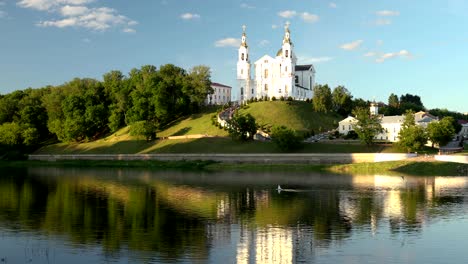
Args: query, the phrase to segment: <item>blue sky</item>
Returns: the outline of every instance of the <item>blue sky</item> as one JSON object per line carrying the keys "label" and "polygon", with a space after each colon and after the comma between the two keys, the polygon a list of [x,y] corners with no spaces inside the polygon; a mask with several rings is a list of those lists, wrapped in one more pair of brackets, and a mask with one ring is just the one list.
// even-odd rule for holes
{"label": "blue sky", "polygon": [[455,111],[468,112],[468,30],[468,0],[329,0],[248,1],[240,0],[74,0],[0,0],[0,94],[19,89],[42,87],[49,84],[58,85],[77,77],[101,78],[104,73],[116,69],[126,74],[133,68],[148,64],[158,66],[169,62],[187,69],[200,63],[212,68],[212,80],[235,87],[237,48],[244,23],[247,27],[247,34],[252,62],[266,54],[274,55],[280,47],[286,21],[290,22],[291,36],[300,63],[314,63],[317,83],[327,83],[333,87],[344,84],[355,97],[386,102],[391,92],[399,95],[408,93],[420,95],[427,108],[447,108]]}

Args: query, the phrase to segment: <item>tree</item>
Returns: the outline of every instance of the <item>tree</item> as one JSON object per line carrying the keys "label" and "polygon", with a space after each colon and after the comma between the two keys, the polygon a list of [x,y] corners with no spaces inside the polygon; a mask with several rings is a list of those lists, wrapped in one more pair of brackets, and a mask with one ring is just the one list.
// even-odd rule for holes
{"label": "tree", "polygon": [[280,150],[285,151],[289,151],[299,149],[302,145],[302,139],[295,131],[284,126],[276,126],[272,128],[271,134],[272,140]]}
{"label": "tree", "polygon": [[384,132],[381,125],[379,116],[375,115],[370,115],[370,112],[368,108],[358,107],[353,112],[357,121],[355,128],[355,131],[358,135],[360,140],[364,143],[369,146],[374,143],[374,139],[378,134]]}
{"label": "tree", "polygon": [[332,93],[332,102],[334,111],[343,116],[346,116],[351,113],[352,107],[352,96],[350,92],[343,86],[339,86],[335,87]]}
{"label": "tree", "polygon": [[428,139],[432,142],[432,146],[433,148],[435,143],[436,144],[440,147],[445,145],[449,142],[450,142],[452,138],[455,133],[455,129],[453,125],[453,120],[455,120],[451,117],[445,117],[440,120],[441,121],[435,122],[430,122],[427,128],[427,133]]}
{"label": "tree", "polygon": [[137,121],[139,122],[134,122],[130,127],[130,135],[135,136],[143,136],[145,137],[147,141],[154,140],[156,137],[156,133],[157,125],[149,121]]}
{"label": "tree", "polygon": [[400,107],[401,111],[405,112],[409,110],[415,111],[415,112],[419,111],[424,110],[424,106],[422,103],[421,98],[417,95],[407,94],[405,95],[401,95],[400,100]]}
{"label": "tree", "polygon": [[423,147],[427,142],[427,135],[422,127],[415,124],[414,112],[410,111],[407,111],[404,117],[404,121],[401,129],[399,133],[399,141],[396,143],[399,147],[407,152],[412,152],[417,151],[423,148]]}
{"label": "tree", "polygon": [[331,91],[328,85],[326,84],[324,85],[317,85],[314,87],[313,104],[314,110],[318,112],[327,112],[332,110],[332,98]]}
{"label": "tree", "polygon": [[248,114],[244,115],[235,114],[228,122],[229,126],[229,133],[233,138],[245,141],[245,140],[252,139],[257,130],[258,127],[256,123],[255,119],[252,115]]}
{"label": "tree", "polygon": [[183,93],[189,98],[191,103],[193,107],[197,108],[202,105],[206,101],[207,95],[213,93],[213,88],[211,87],[211,83],[210,76],[211,78],[210,68],[204,65],[200,65],[192,68],[189,72],[187,77],[188,85],[183,86]]}
{"label": "tree", "polygon": [[389,97],[388,100],[388,104],[390,107],[397,108],[399,107],[399,101],[398,96],[392,93]]}

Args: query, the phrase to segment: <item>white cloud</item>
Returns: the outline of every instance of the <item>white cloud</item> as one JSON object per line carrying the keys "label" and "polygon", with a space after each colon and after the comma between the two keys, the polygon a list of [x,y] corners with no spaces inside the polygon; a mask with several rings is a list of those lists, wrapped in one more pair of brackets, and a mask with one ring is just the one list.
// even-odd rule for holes
{"label": "white cloud", "polygon": [[384,41],[382,40],[377,40],[376,43],[377,46],[382,46],[384,43]]}
{"label": "white cloud", "polygon": [[75,6],[65,5],[67,6],[63,6],[60,10],[60,13],[64,16],[72,16],[83,15],[83,14],[88,12],[89,10],[87,7],[83,6]]}
{"label": "white cloud", "polygon": [[122,31],[125,33],[136,33],[136,30],[131,28],[124,28]]}
{"label": "white cloud", "polygon": [[395,58],[397,57],[409,59],[413,57],[413,56],[409,51],[405,50],[400,50],[399,52],[387,53],[385,53],[378,57],[375,61],[378,63],[383,63],[385,60]]}
{"label": "white cloud", "polygon": [[372,52],[368,52],[364,54],[364,57],[373,57],[377,55],[377,52],[376,52],[370,51]]}
{"label": "white cloud", "polygon": [[279,27],[275,24],[274,23],[271,27],[273,28],[271,29],[275,29]]}
{"label": "white cloud", "polygon": [[330,8],[337,8],[337,4],[333,2],[330,2],[329,5]]}
{"label": "white cloud", "polygon": [[381,16],[399,16],[400,14],[400,12],[398,11],[384,10],[380,10],[382,11],[378,11],[377,10],[376,15]]}
{"label": "white cloud", "polygon": [[241,8],[248,9],[255,9],[255,6],[250,5],[246,3],[242,3],[240,6]]}
{"label": "white cloud", "polygon": [[21,0],[16,4],[19,6],[25,8],[29,8],[44,11],[49,10],[56,7],[64,5],[82,5],[94,2],[94,0]]}
{"label": "white cloud", "polygon": [[319,63],[326,62],[330,61],[334,59],[333,57],[329,57],[326,56],[322,57],[301,57],[300,60],[301,63]]}
{"label": "white cloud", "polygon": [[302,19],[306,22],[311,23],[317,22],[319,20],[319,16],[314,14],[310,14],[310,13],[305,12],[300,15]]}
{"label": "white cloud", "polygon": [[278,14],[280,17],[287,18],[291,18],[297,15],[297,12],[292,10],[286,10],[278,12]]}
{"label": "white cloud", "polygon": [[189,13],[185,13],[181,15],[180,14],[180,18],[185,19],[183,20],[187,20],[200,19],[200,15],[199,14]]}
{"label": "white cloud", "polygon": [[241,39],[233,38],[224,38],[226,39],[221,39],[216,41],[215,43],[215,47],[239,47],[241,43],[240,40]]}
{"label": "white cloud", "polygon": [[104,31],[115,27],[122,28],[123,32],[137,32],[132,27],[139,23],[125,16],[118,13],[117,10],[107,7],[89,7],[85,5],[95,2],[95,0],[22,0],[16,3],[19,7],[34,9],[42,11],[47,11],[53,14],[58,14],[60,18],[37,22],[36,25],[42,27],[54,27],[63,28],[70,27],[83,28],[98,31]]}
{"label": "white cloud", "polygon": [[270,43],[268,40],[262,40],[259,42],[259,46],[262,47],[268,46]]}
{"label": "white cloud", "polygon": [[345,50],[354,50],[360,47],[360,46],[363,42],[363,40],[357,40],[349,43],[345,43],[339,47]]}

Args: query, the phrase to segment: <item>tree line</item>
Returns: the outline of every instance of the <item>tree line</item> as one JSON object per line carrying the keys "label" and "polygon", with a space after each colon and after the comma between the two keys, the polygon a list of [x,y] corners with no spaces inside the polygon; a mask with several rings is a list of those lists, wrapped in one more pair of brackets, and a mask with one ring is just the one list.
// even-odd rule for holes
{"label": "tree line", "polygon": [[18,149],[31,149],[48,140],[58,140],[64,142],[77,142],[85,140],[93,140],[127,125],[135,124],[133,133],[147,136],[151,138],[155,136],[155,131],[181,116],[198,112],[208,94],[212,93],[209,67],[200,65],[194,67],[188,71],[171,64],[165,64],[158,69],[152,65],[147,65],[132,69],[127,76],[116,70],[103,74],[103,81],[87,78],[77,78],[58,86],[47,86],[42,88],[21,90],[0,96],[0,144],[3,149],[13,148]]}

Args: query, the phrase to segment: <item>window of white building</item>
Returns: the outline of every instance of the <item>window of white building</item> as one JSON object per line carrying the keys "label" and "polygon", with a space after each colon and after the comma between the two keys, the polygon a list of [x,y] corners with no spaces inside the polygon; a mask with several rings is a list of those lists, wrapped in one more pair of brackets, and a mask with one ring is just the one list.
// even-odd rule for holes
{"label": "window of white building", "polygon": [[265,84],[264,88],[266,92],[267,90],[268,92],[268,84]]}

